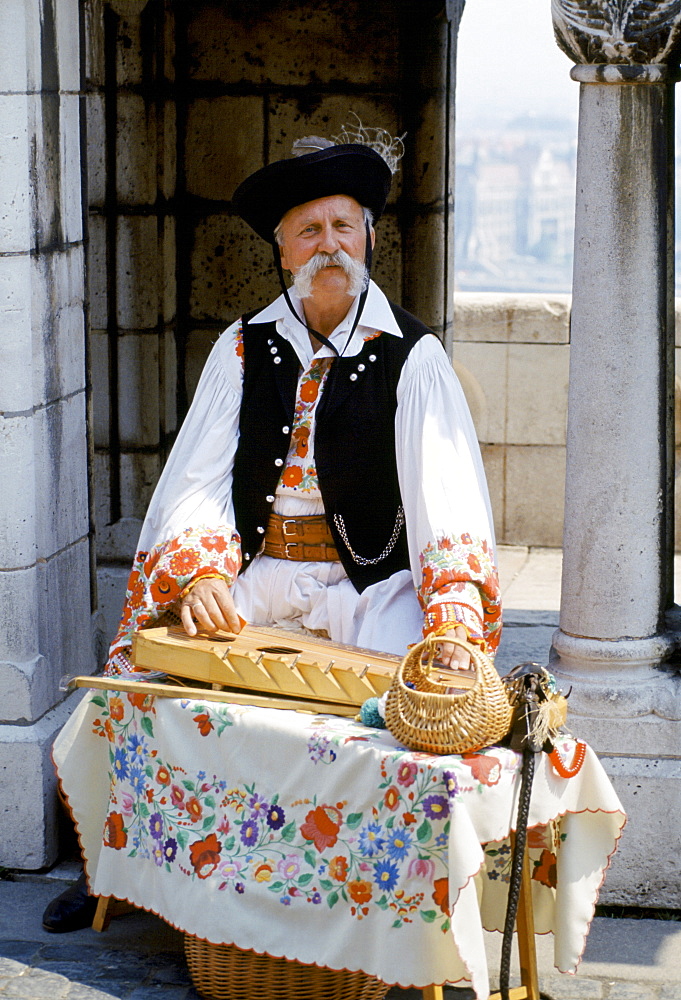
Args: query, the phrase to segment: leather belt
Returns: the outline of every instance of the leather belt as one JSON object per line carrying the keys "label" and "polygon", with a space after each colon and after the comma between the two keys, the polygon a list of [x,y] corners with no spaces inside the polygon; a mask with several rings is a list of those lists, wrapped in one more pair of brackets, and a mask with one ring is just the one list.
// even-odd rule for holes
{"label": "leather belt", "polygon": [[330,529],[324,515],[297,517],[293,518],[271,513],[265,534],[263,554],[271,557],[299,561],[339,561],[339,556]]}

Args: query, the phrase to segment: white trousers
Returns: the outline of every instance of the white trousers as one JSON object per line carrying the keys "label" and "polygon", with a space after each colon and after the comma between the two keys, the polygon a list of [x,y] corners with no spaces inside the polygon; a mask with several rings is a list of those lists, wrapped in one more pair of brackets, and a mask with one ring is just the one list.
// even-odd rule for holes
{"label": "white trousers", "polygon": [[258,555],[246,572],[239,576],[231,591],[238,612],[250,625],[270,625],[284,628],[296,626],[315,631],[325,630],[332,641],[404,656],[409,644],[417,642],[422,638],[423,617],[414,588],[413,579],[409,570],[400,571],[386,580],[371,586],[359,594],[348,578],[341,562],[299,562]]}

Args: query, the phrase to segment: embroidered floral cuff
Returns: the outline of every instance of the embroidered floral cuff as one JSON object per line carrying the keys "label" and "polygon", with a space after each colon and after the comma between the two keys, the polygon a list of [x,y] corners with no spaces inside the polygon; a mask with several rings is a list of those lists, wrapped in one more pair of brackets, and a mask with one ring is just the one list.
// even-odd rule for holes
{"label": "embroidered floral cuff", "polygon": [[[419,599],[426,616],[432,612],[434,624],[431,628],[426,617],[424,632],[428,634],[447,620],[436,617],[450,614],[457,624],[466,627],[472,639],[477,636],[485,642],[489,652],[494,652],[499,644],[501,625],[501,605],[498,578],[491,547],[487,541],[465,533],[456,537],[442,536],[427,545],[420,557],[422,576]],[[436,606],[443,604],[448,611],[437,611]]]}
{"label": "embroidered floral cuff", "polygon": [[128,655],[133,633],[148,625],[165,610],[175,603],[187,586],[205,577],[222,576],[230,586],[236,578],[241,562],[239,534],[226,526],[213,529],[202,527],[188,529],[179,536],[153,547],[149,552],[141,551],[137,553],[129,579],[121,623],[110,649],[109,660],[105,668],[106,675],[117,675],[121,673],[119,654]]}
{"label": "embroidered floral cuff", "polygon": [[443,633],[461,626],[465,629],[467,640],[485,648],[486,644],[483,633],[483,624],[481,614],[472,607],[457,603],[445,601],[431,604],[425,615],[423,631],[424,637],[434,633]]}

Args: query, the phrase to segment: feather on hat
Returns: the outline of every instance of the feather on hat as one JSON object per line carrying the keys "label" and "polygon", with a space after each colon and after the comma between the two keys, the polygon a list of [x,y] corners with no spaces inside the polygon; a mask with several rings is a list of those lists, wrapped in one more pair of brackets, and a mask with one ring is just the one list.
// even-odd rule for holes
{"label": "feather on hat", "polygon": [[364,128],[358,120],[358,128],[345,127],[335,141],[316,136],[308,136],[295,141],[292,149],[293,157],[276,161],[258,170],[241,183],[233,195],[232,204],[237,214],[247,222],[256,233],[269,243],[275,243],[274,231],[287,211],[296,206],[318,198],[341,194],[352,197],[361,205],[371,210],[375,222],[383,213],[391,185],[392,176],[401,154],[402,139],[392,139],[385,130]]}

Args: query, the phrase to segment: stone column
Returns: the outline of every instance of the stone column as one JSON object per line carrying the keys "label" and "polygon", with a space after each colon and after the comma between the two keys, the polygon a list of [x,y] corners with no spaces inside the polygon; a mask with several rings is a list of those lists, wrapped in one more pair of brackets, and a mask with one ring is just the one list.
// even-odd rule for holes
{"label": "stone column", "polygon": [[552,667],[565,690],[572,685],[570,725],[600,752],[633,821],[608,887],[618,901],[678,905],[679,863],[668,856],[677,835],[672,817],[679,807],[678,767],[681,708],[681,684],[677,669],[665,663],[679,645],[679,633],[672,626],[673,392],[673,96],[671,74],[666,63],[676,44],[681,16],[676,5],[659,4],[654,12],[643,0],[598,6],[598,17],[589,1],[552,0],[557,42],[577,64],[570,75],[581,84],[568,425],[563,570],[560,627],[553,641]]}
{"label": "stone column", "polygon": [[59,690],[62,675],[89,672],[94,668],[90,528],[88,498],[87,377],[84,307],[84,260],[81,194],[80,33],[78,0],[4,0],[0,6],[0,128],[3,168],[0,174],[0,335],[3,367],[0,388],[0,650],[0,865],[35,869],[51,863],[56,857],[56,803],[54,772],[50,756],[53,738],[77,700]]}

